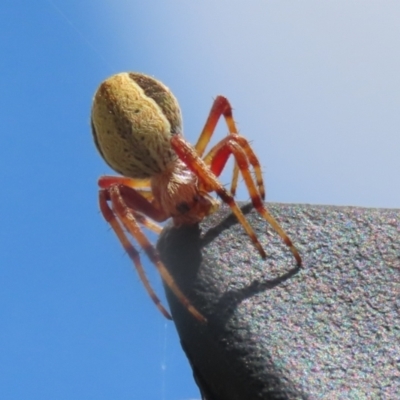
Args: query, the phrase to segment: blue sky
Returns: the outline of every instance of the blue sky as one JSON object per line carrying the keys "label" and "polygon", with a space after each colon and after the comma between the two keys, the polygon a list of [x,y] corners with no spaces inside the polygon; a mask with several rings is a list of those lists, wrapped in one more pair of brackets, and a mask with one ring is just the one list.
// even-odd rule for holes
{"label": "blue sky", "polygon": [[[146,294],[121,247],[97,211],[97,176],[111,172],[96,152],[89,129],[90,102],[98,84],[112,73],[133,70],[153,75],[171,87],[182,107],[186,137],[194,143],[216,94],[226,95],[233,104],[241,133],[251,140],[264,168],[269,201],[399,208],[400,202],[398,175],[400,168],[400,3],[396,1],[300,1],[168,1],[45,1],[2,0],[0,7],[0,122],[0,172],[3,184],[0,219],[0,346],[0,399],[138,399],[187,400],[200,398],[189,367],[179,345],[173,324],[163,319]],[[163,290],[153,267],[146,262],[148,274],[159,294]],[[247,192],[242,188],[238,198],[247,200]],[[227,130],[223,127],[217,133],[221,138]],[[228,184],[229,174],[221,177]]]}

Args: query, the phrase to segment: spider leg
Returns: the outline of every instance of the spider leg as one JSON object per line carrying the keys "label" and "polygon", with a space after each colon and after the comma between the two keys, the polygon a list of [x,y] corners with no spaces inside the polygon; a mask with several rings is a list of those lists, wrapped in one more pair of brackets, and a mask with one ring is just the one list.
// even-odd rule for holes
{"label": "spider leg", "polygon": [[163,227],[151,220],[151,219],[140,213],[139,213],[132,209],[129,209],[138,223],[144,226],[148,229],[156,233],[156,234],[160,234],[162,232],[163,228]]}
{"label": "spider leg", "polygon": [[112,176],[104,175],[99,178],[98,183],[99,187],[103,188],[107,188],[114,184],[120,184],[134,189],[144,197],[149,200],[152,200],[154,196],[153,195],[150,189],[150,179],[134,179],[126,177],[120,176]]}
{"label": "spider leg", "polygon": [[166,318],[171,320],[172,318],[168,311],[163,306],[160,300],[152,288],[147,278],[141,262],[139,253],[130,242],[118,221],[113,210],[108,205],[107,200],[107,195],[105,190],[99,190],[99,197],[100,209],[105,219],[110,225],[128,254],[134,263],[136,269],[143,284],[149,295],[159,310]]}
{"label": "spider leg", "polygon": [[237,141],[235,137],[228,137],[216,150],[213,155],[210,168],[214,173],[218,173],[228,158],[230,154],[233,154],[240,170],[242,174],[250,195],[253,204],[258,212],[273,228],[281,237],[284,242],[290,249],[298,265],[301,266],[302,262],[301,258],[296,248],[284,230],[275,219],[268,211],[264,205],[262,199],[255,185],[249,169],[249,161],[248,161],[245,148],[241,147],[241,141]]}
{"label": "spider leg", "polygon": [[[187,297],[183,294],[162,262],[157,251],[144,234],[141,229],[131,210],[145,214],[158,221],[165,220],[167,217],[164,213],[156,208],[133,189],[127,186],[117,184],[111,186],[107,189],[100,191],[100,205],[104,207],[104,202],[109,209],[107,202],[108,197],[112,204],[114,213],[122,224],[143,249],[151,261],[156,267],[165,283],[171,290],[179,300],[195,318],[204,323],[206,320],[189,301]],[[121,238],[116,230],[116,233],[125,249],[131,257],[150,296],[163,314],[166,315],[160,308],[158,299],[148,282],[147,278],[143,279],[140,272],[143,268],[137,264],[139,259],[138,252],[129,241],[123,231],[124,238]],[[103,214],[108,217],[102,210]],[[106,190],[107,194],[103,194]]]}
{"label": "spider leg", "polygon": [[257,238],[256,234],[232,196],[223,186],[218,180],[216,176],[198,155],[194,148],[191,147],[184,139],[181,135],[174,135],[171,139],[171,144],[178,156],[186,165],[199,179],[207,192],[215,191],[222,201],[229,205],[232,211],[251,239],[260,254],[262,258],[266,258],[266,254]]}
{"label": "spider leg", "polygon": [[[150,180],[135,180],[130,178],[114,176],[101,176],[98,181],[99,188],[107,189],[114,185],[119,185],[124,193],[127,199],[132,199],[135,201],[134,206],[130,208],[132,213],[139,223],[158,234],[162,231],[162,227],[150,219],[145,216],[150,215],[152,219],[160,222],[165,220],[167,217],[163,214],[161,214],[153,208],[149,207],[149,203],[153,200],[153,195],[151,191],[142,188],[148,187],[150,184]],[[136,209],[138,200],[139,198],[142,205],[142,210],[141,212]],[[142,201],[144,197],[148,201]],[[109,195],[107,200],[110,200]],[[127,189],[123,189],[124,186]]]}
{"label": "spider leg", "polygon": [[[216,157],[216,154],[232,140],[238,143],[244,152],[249,162],[252,166],[254,170],[257,185],[258,189],[260,195],[263,200],[265,199],[265,189],[262,174],[261,167],[258,159],[246,138],[240,135],[236,134],[231,135],[226,137],[216,144],[203,159],[205,163],[211,167],[212,171],[216,176],[220,175],[228,159],[231,152],[227,153],[226,157],[220,156]],[[236,164],[234,165],[238,165],[235,157]]]}
{"label": "spider leg", "polygon": [[[206,147],[210,141],[220,117],[223,116],[228,127],[229,135],[237,134],[238,130],[233,118],[232,108],[230,103],[227,98],[219,95],[214,101],[208,116],[207,120],[195,146],[196,149],[199,156],[202,157]],[[235,160],[231,185],[231,192],[234,197],[237,187],[239,173],[239,169]]]}
{"label": "spider leg", "polygon": [[98,183],[100,187],[105,188],[109,187],[113,184],[121,184],[135,189],[142,188],[150,188],[150,179],[135,179],[122,176],[116,176],[104,175],[99,178]]}

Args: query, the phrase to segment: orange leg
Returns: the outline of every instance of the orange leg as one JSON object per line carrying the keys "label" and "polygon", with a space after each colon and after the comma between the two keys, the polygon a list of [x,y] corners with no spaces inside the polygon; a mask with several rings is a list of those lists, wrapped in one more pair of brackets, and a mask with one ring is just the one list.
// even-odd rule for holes
{"label": "orange leg", "polygon": [[160,300],[152,288],[147,278],[141,262],[139,253],[130,242],[118,221],[114,213],[108,205],[106,192],[100,189],[99,196],[100,209],[104,217],[114,231],[127,253],[134,263],[135,267],[144,286],[152,300],[163,315],[168,319],[173,319],[169,313],[163,306]]}
{"label": "orange leg", "polygon": [[205,163],[198,155],[194,148],[191,147],[184,139],[181,135],[174,135],[171,139],[171,144],[179,157],[187,166],[199,179],[207,192],[215,191],[220,198],[227,204],[229,205],[239,222],[244,228],[259,252],[262,258],[266,258],[266,253],[259,242],[253,229],[238,206],[233,197],[223,186],[218,180],[216,176],[211,172],[209,167]]}
{"label": "orange leg", "polygon": [[98,183],[99,187],[103,188],[107,188],[114,184],[120,184],[134,189],[144,197],[149,200],[152,200],[154,196],[153,195],[150,189],[150,179],[144,179],[142,180],[129,178],[121,176],[110,176],[104,175],[99,178]]}
{"label": "orange leg", "polygon": [[[165,221],[168,217],[157,208],[154,205],[150,200],[154,199],[151,192],[140,189],[133,189],[132,187],[116,182],[123,182],[130,178],[110,177],[105,177],[101,176],[99,180],[99,186],[106,189],[112,186],[118,186],[121,194],[122,192],[125,199],[125,201],[132,206],[128,207],[130,211],[139,223],[156,233],[161,233],[162,227],[153,221],[152,220],[160,222]],[[106,191],[107,200],[111,200],[110,199],[107,189]],[[146,218],[147,214],[150,218]]]}
{"label": "orange leg", "polygon": [[[259,193],[262,199],[265,199],[265,189],[263,181],[262,173],[259,161],[257,157],[248,142],[246,138],[237,134],[233,134],[223,139],[212,148],[204,159],[203,159],[207,165],[211,165],[213,173],[217,176],[219,176],[225,166],[231,152],[228,152],[226,157],[215,156],[221,151],[221,148],[226,147],[230,141],[234,141],[240,145],[244,152],[246,157],[254,170]],[[237,166],[237,161],[235,157],[236,164]]]}
{"label": "orange leg", "polygon": [[129,208],[129,210],[133,215],[137,222],[145,227],[150,230],[157,234],[161,233],[163,229],[163,227],[151,220],[151,219],[140,213],[135,212],[133,209]]}
{"label": "orange leg", "polygon": [[201,157],[203,156],[205,149],[209,142],[213,134],[220,117],[222,116],[225,118],[230,134],[238,133],[238,131],[232,115],[232,108],[229,102],[224,96],[218,96],[214,101],[208,117],[204,127],[201,133],[195,146],[198,155]]}
{"label": "orange leg", "polygon": [[118,183],[135,189],[144,188],[150,188],[150,180],[148,179],[135,179],[122,176],[114,176],[104,175],[99,178],[98,183],[100,187],[105,188]]}
{"label": "orange leg", "polygon": [[[133,192],[137,192],[133,196],[137,197],[137,194],[145,198],[149,203],[153,199],[153,195],[151,191],[142,189],[150,185],[149,181],[140,180],[135,180],[130,178],[113,176],[101,176],[98,182],[100,188],[107,189],[113,185],[127,186],[129,189],[130,187]],[[162,227],[153,221],[145,215],[130,207],[131,214],[132,213],[137,221],[144,226],[149,229],[158,234],[162,232]],[[165,215],[158,216],[156,212],[152,212],[150,207],[143,212],[153,215],[153,219],[156,219],[158,217],[160,222],[166,219]],[[106,192],[107,200],[110,200],[107,190]],[[143,203],[147,205],[147,203]]]}
{"label": "orange leg", "polygon": [[[220,117],[223,116],[228,127],[229,135],[237,134],[238,130],[234,121],[232,113],[232,108],[228,100],[222,96],[218,96],[214,101],[207,120],[195,146],[195,148],[199,156],[202,157],[206,147],[210,141]],[[237,186],[239,170],[235,161],[231,186],[231,192],[232,196],[235,196]]]}
{"label": "orange leg", "polygon": [[[99,178],[98,183],[99,187],[108,191],[112,187],[118,187],[121,194],[128,207],[132,209],[136,213],[141,213],[158,222],[164,222],[169,216],[155,206],[151,200],[153,200],[153,196],[151,192],[135,188],[130,185],[126,185],[125,183],[135,182],[129,178],[109,176],[103,176]],[[106,200],[110,200],[109,196]]]}
{"label": "orange leg", "polygon": [[253,204],[258,212],[273,228],[281,237],[285,244],[289,247],[299,266],[301,266],[302,262],[300,255],[287,234],[266,208],[263,203],[262,198],[255,185],[249,169],[249,162],[247,157],[245,148],[241,147],[240,141],[237,141],[235,137],[229,137],[221,141],[219,145],[215,146],[215,150],[211,159],[211,170],[218,175],[218,174],[223,168],[231,154],[233,154],[246,184]]}
{"label": "orange leg", "polygon": [[[162,305],[159,299],[150,285],[143,269],[138,252],[128,239],[119,222],[121,222],[124,227],[132,236],[144,250],[150,260],[156,267],[165,283],[188,310],[191,314],[201,322],[206,322],[206,319],[201,315],[180,290],[162,262],[157,251],[144,234],[141,229],[135,216],[138,213],[142,213],[158,221],[164,220],[169,217],[154,207],[155,206],[130,187],[119,184],[114,184],[107,188],[100,190],[99,195],[100,207],[104,217],[108,221],[118,237],[120,241],[132,260],[147,291],[150,296],[163,315],[170,319],[172,318]],[[113,209],[112,211],[108,205],[107,201],[111,201]]]}

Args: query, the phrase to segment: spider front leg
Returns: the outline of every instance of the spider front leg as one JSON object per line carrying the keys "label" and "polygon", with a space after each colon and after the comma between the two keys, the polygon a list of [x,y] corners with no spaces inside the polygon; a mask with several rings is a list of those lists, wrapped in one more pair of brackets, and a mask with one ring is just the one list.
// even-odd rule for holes
{"label": "spider front leg", "polygon": [[[150,186],[150,180],[137,180],[130,178],[125,177],[109,176],[103,176],[99,178],[98,185],[102,188],[106,189],[113,185],[117,184],[130,187],[130,188],[135,189],[135,191],[150,202],[153,200],[153,193],[149,190]],[[136,219],[139,223],[155,233],[160,234],[163,228],[152,220],[148,218],[144,215],[132,208],[130,210]]]}
{"label": "spider front leg", "polygon": [[297,250],[286,233],[268,211],[263,204],[262,199],[252,179],[246,154],[242,147],[235,140],[235,136],[229,136],[221,141],[215,148],[213,157],[210,169],[180,135],[174,135],[171,140],[172,145],[178,155],[193,172],[197,175],[207,191],[215,191],[221,198],[226,203],[230,206],[233,212],[243,226],[263,258],[266,258],[266,254],[258,240],[252,228],[231,195],[226,190],[218,180],[212,169],[219,173],[222,171],[224,165],[231,154],[233,154],[247,186],[254,206],[263,218],[268,221],[275,230],[281,237],[286,245],[289,247],[299,266],[301,266],[302,260]]}
{"label": "spider front leg", "polygon": [[109,200],[109,192],[105,190],[100,190],[99,197],[100,209],[105,219],[110,225],[133,262],[141,280],[151,298],[159,310],[166,318],[171,320],[172,318],[168,311],[163,306],[160,300],[152,288],[143,268],[138,251],[134,247],[129,241],[118,220],[115,213],[108,205],[107,200]]}
{"label": "spider front leg", "polygon": [[215,191],[222,201],[229,205],[232,211],[251,239],[260,254],[262,258],[266,258],[266,254],[257,237],[253,229],[234,199],[230,192],[226,190],[222,184],[218,180],[216,176],[199,156],[194,148],[189,145],[181,135],[174,135],[171,139],[171,144],[178,156],[193,173],[198,177],[202,187],[205,191],[210,192]]}
{"label": "spider front leg", "polygon": [[[259,194],[264,201],[265,197],[265,188],[262,175],[261,167],[258,159],[246,138],[237,134],[232,134],[223,139],[212,148],[203,160],[208,165],[209,165],[213,173],[217,176],[219,176],[224,168],[229,157],[233,153],[229,151],[229,144],[231,140],[239,144],[243,150],[254,171]],[[219,154],[223,148],[228,151],[223,154]],[[239,168],[236,157],[235,158],[235,164]]]}
{"label": "spider front leg", "polygon": [[223,169],[230,155],[233,154],[239,169],[243,177],[251,198],[253,205],[258,212],[273,228],[281,237],[284,242],[290,249],[298,265],[301,266],[302,261],[298,251],[284,230],[266,208],[263,203],[263,187],[257,189],[250,172],[249,162],[257,172],[256,166],[260,166],[255,154],[252,150],[248,142],[244,137],[237,135],[231,135],[220,141],[210,152],[206,157],[209,162],[211,171],[218,176]]}
{"label": "spider front leg", "polygon": [[[168,216],[165,215],[133,188],[119,184],[113,183],[109,187],[99,190],[99,196],[100,208],[104,217],[110,224],[124,248],[133,262],[141,280],[151,298],[163,315],[169,319],[173,319],[162,305],[160,300],[152,288],[146,276],[141,262],[139,253],[128,239],[122,227],[135,239],[158,270],[163,280],[180,301],[196,319],[203,323],[207,321],[203,315],[199,313],[177,286],[174,280],[162,262],[157,251],[144,234],[139,225],[134,213],[142,213],[159,222],[165,220]],[[109,200],[112,205],[112,210],[108,204]]]}
{"label": "spider front leg", "polygon": [[[210,141],[220,117],[223,116],[228,127],[229,135],[237,134],[238,130],[233,118],[232,108],[230,103],[227,98],[219,95],[214,101],[208,116],[207,120],[195,146],[196,149],[199,156],[202,157],[206,147]],[[232,179],[230,193],[235,196],[238,181],[239,171],[238,165],[235,160]]]}

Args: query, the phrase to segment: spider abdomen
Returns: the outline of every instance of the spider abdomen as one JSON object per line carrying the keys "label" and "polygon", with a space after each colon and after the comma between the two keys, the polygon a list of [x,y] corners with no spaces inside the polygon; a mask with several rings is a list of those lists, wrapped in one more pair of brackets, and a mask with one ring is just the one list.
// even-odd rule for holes
{"label": "spider abdomen", "polygon": [[101,84],[94,96],[91,119],[93,136],[97,147],[104,160],[116,171],[125,176],[136,178],[148,178],[163,171],[170,162],[176,159],[176,155],[172,149],[170,143],[171,135],[182,132],[182,121],[180,109],[177,101],[168,88],[160,82],[148,76],[132,73],[120,73],[109,78]]}

